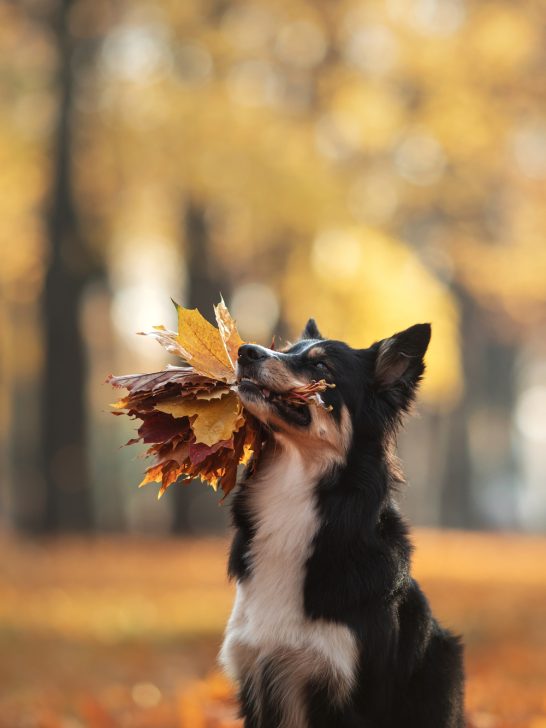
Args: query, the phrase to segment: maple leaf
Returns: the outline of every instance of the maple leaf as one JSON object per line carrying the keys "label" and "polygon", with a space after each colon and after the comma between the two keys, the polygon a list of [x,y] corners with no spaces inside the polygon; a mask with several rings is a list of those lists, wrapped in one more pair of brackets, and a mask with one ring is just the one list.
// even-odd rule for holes
{"label": "maple leaf", "polygon": [[186,309],[175,303],[178,316],[178,330],[177,339],[182,348],[186,352],[185,359],[198,372],[212,378],[230,383],[235,383],[235,367],[227,352],[227,345],[222,337],[222,333],[206,320],[197,309]]}
{"label": "maple leaf", "polygon": [[[159,372],[108,377],[107,381],[117,388],[125,388],[128,394],[113,405],[115,415],[125,414],[141,421],[137,438],[132,438],[127,445],[142,441],[149,446],[144,456],[153,459],[140,485],[155,482],[160,483],[159,498],[170,485],[182,478],[188,481],[198,477],[216,489],[220,482],[225,497],[236,485],[238,465],[257,462],[265,440],[263,426],[243,408],[235,389],[235,364],[240,346],[244,343],[223,300],[214,309],[218,329],[209,323],[196,309],[186,309],[175,303],[178,319],[178,332],[173,332],[159,325],[147,334],[185,361],[187,366],[170,366]],[[323,405],[320,395],[329,385],[321,379],[280,395],[289,403],[298,406],[310,404]]]}
{"label": "maple leaf", "polygon": [[134,410],[137,417],[141,418],[144,421],[138,430],[138,434],[144,443],[162,443],[167,441],[188,431],[189,427],[189,422],[178,421],[166,414],[160,412],[144,413]]}
{"label": "maple leaf", "polygon": [[163,325],[153,327],[152,331],[144,332],[139,332],[139,335],[153,337],[168,351],[173,354],[177,355],[181,358],[186,360],[189,355],[182,347],[177,338],[178,334],[166,329]]}
{"label": "maple leaf", "polygon": [[189,445],[189,457],[193,465],[199,465],[207,458],[222,448],[233,449],[233,437],[228,440],[222,440],[210,446],[205,445],[200,443],[194,444],[193,443]]}
{"label": "maple leaf", "polygon": [[210,379],[196,373],[192,367],[181,367],[169,366],[166,370],[145,374],[135,374],[119,376],[109,376],[106,381],[118,388],[122,387],[128,389],[132,394],[141,391],[148,392],[152,392],[163,384],[181,382],[186,388],[190,385],[195,386],[200,384],[209,385]]}
{"label": "maple leaf", "polygon": [[237,330],[235,322],[231,316],[222,298],[219,304],[214,307],[216,319],[223,344],[231,366],[234,370],[239,348],[245,343],[241,338]]}
{"label": "maple leaf", "polygon": [[333,409],[330,407],[325,407],[323,401],[319,394],[329,388],[335,388],[336,384],[327,382],[324,380],[313,380],[309,383],[293,389],[286,393],[283,398],[286,402],[294,404],[307,404],[312,402],[329,410]]}
{"label": "maple leaf", "polygon": [[170,414],[175,418],[188,417],[195,417],[191,425],[196,442],[211,446],[222,440],[226,440],[245,423],[242,414],[242,407],[236,395],[231,392],[218,399],[199,399],[195,400],[183,399],[175,399],[162,402],[155,407],[158,411]]}

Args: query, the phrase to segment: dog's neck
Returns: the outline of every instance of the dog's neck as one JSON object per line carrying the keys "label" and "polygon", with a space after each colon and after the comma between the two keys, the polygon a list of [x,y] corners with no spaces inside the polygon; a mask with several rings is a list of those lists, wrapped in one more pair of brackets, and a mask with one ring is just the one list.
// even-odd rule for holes
{"label": "dog's neck", "polygon": [[336,467],[336,462],[328,451],[321,451],[315,447],[302,447],[300,442],[292,440],[288,437],[275,435],[269,439],[259,461],[257,470],[246,482],[244,487],[255,493],[261,493],[265,491],[271,491],[272,497],[276,498],[282,495],[290,500],[294,495],[303,490],[309,493],[325,477]]}
{"label": "dog's neck", "polygon": [[382,491],[391,491],[397,484],[404,483],[404,476],[397,457],[394,437],[371,439],[362,433],[356,432],[353,440],[345,451],[340,451],[316,441],[308,441],[304,438],[293,437],[287,433],[276,432],[269,434],[264,444],[257,470],[250,479],[258,478],[264,481],[273,467],[284,467],[289,471],[289,465],[298,462],[300,467],[308,473],[316,482],[328,476],[330,481],[344,481],[351,477],[353,483],[363,483],[363,481],[374,481],[374,486]]}

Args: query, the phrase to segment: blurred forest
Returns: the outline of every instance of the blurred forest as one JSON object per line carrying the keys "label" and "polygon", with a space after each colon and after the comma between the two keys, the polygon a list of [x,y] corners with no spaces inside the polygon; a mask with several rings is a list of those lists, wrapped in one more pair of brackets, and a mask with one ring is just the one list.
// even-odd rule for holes
{"label": "blurred forest", "polygon": [[169,297],[209,315],[222,292],[247,341],[293,340],[311,315],[325,334],[361,347],[419,321],[432,321],[433,337],[419,407],[398,442],[410,485],[401,493],[402,508],[419,528],[416,533],[415,570],[443,623],[464,635],[467,655],[469,728],[546,728],[545,536],[469,533],[470,529],[546,532],[546,25],[540,0],[0,0],[0,405],[0,728],[238,728],[230,685],[210,672],[234,593],[225,578],[227,508],[218,506],[219,495],[199,484],[171,488],[159,503],[153,485],[138,491],[144,464],[133,448],[118,448],[133,435],[131,424],[108,414],[114,394],[103,382],[108,374],[159,370],[169,361],[162,349],[134,333],[176,321]]}
{"label": "blurred forest", "polygon": [[169,297],[209,314],[222,292],[247,339],[268,343],[273,333],[289,341],[312,314],[326,334],[362,346],[417,321],[433,321],[433,338],[419,411],[399,443],[410,481],[402,506],[415,522],[436,527],[546,529],[546,244],[546,96],[544,6],[537,0],[519,2],[446,0],[327,1],[127,0],[4,0],[0,5],[1,128],[0,269],[0,523],[3,529],[25,532],[110,531],[200,533],[225,527],[226,509],[215,508],[216,494],[202,487],[174,488],[156,505],[154,488],[135,490],[144,464],[118,445],[130,438],[131,427],[106,413],[112,395],[102,383],[107,374],[160,369],[167,362],[161,350],[134,332],[174,320]]}

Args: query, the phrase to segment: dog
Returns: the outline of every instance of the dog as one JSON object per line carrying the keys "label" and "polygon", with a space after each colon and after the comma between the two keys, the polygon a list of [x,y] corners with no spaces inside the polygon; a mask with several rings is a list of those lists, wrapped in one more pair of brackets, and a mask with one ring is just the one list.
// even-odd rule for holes
{"label": "dog", "polygon": [[[266,445],[255,469],[248,470],[232,499],[233,538],[227,571],[238,587],[220,654],[220,663],[238,686],[244,728],[463,728],[463,649],[460,639],[438,625],[422,592],[410,572],[411,546],[406,525],[395,503],[396,490],[403,480],[394,452],[396,434],[404,414],[409,411],[425,369],[424,358],[431,336],[430,324],[419,324],[363,349],[354,349],[342,342],[323,338],[312,318],[297,343],[281,352],[248,343],[239,349],[237,367],[238,391],[244,406],[264,427]],[[321,393],[323,406],[289,404],[279,394],[321,378],[336,386]]]}

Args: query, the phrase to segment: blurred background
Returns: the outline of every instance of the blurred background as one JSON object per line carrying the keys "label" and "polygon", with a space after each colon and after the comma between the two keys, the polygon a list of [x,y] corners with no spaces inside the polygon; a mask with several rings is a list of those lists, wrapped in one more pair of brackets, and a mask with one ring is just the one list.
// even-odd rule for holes
{"label": "blurred background", "polygon": [[[135,333],[157,324],[176,326],[171,297],[210,316],[221,291],[247,341],[293,340],[311,315],[325,335],[362,347],[419,321],[432,321],[433,337],[417,416],[410,420],[399,444],[409,482],[401,506],[417,527],[417,565],[439,613],[467,637],[474,725],[546,727],[546,670],[537,655],[546,645],[544,620],[546,501],[546,67],[545,6],[538,0],[306,0],[0,0],[0,334],[0,539],[5,557],[0,566],[0,656],[10,657],[0,669],[0,726],[7,726],[217,726],[205,705],[230,693],[217,677],[194,688],[188,708],[186,683],[209,670],[232,595],[223,576],[228,511],[213,491],[197,484],[172,487],[158,504],[154,486],[136,490],[144,465],[134,448],[117,449],[132,436],[132,424],[107,413],[115,396],[103,382],[107,374],[159,370],[169,361],[161,348]],[[62,696],[47,679],[75,682]]]}

